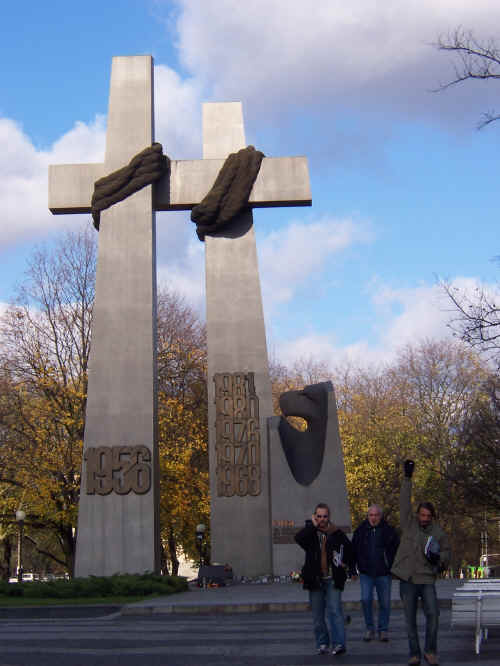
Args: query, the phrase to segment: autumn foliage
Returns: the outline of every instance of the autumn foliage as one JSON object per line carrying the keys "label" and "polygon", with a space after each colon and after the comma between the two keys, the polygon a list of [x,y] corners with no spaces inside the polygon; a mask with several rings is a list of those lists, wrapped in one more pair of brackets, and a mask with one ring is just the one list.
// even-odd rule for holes
{"label": "autumn foliage", "polygon": [[[465,559],[478,562],[480,534],[499,511],[500,382],[489,366],[462,343],[429,341],[418,342],[401,350],[393,362],[376,368],[346,366],[333,368],[313,360],[296,362],[290,368],[274,361],[270,367],[276,413],[281,392],[330,379],[335,387],[353,525],[362,520],[370,503],[382,505],[389,521],[398,526],[398,498],[404,458],[416,459],[415,500],[432,500],[438,508],[439,519],[452,538],[455,567]],[[69,234],[51,248],[39,249],[32,256],[15,300],[0,318],[0,568],[2,577],[8,577],[14,558],[16,528],[15,513],[20,507],[26,512],[25,543],[30,563],[35,569],[73,572],[84,426],[97,242],[92,233]],[[158,297],[158,434],[160,469],[160,516],[164,571],[177,574],[180,554],[197,561],[195,530],[198,523],[209,525],[209,482],[207,440],[206,342],[204,325],[197,313],[176,294],[164,289]],[[301,429],[306,425],[298,421],[293,424]]]}

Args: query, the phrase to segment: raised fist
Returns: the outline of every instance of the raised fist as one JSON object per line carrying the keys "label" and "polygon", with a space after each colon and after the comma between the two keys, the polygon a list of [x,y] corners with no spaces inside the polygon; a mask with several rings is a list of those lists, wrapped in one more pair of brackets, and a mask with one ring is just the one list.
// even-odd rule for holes
{"label": "raised fist", "polygon": [[411,478],[414,470],[415,463],[413,460],[407,459],[404,463],[404,473],[406,477]]}

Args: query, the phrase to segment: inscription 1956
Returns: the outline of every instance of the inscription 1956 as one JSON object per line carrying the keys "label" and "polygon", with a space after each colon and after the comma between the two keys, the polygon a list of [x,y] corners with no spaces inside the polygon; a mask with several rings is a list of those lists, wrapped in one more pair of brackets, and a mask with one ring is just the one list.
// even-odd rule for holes
{"label": "inscription 1956", "polygon": [[145,494],[151,489],[151,452],[146,446],[102,446],[87,448],[84,453],[84,458],[86,462],[86,494],[106,495],[112,492],[123,495],[133,492],[137,494]]}
{"label": "inscription 1956", "polygon": [[261,493],[261,450],[259,420],[259,404],[254,385],[254,373],[216,373],[214,376],[215,386],[216,420],[216,449],[217,465],[216,469],[217,495],[226,497],[251,495],[256,496]]}

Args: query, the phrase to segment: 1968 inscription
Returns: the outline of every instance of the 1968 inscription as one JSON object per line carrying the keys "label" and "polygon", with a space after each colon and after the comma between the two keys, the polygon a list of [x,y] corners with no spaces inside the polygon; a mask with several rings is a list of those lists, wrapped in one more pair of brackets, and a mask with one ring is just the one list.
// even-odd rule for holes
{"label": "1968 inscription", "polygon": [[234,495],[242,496],[249,495],[258,496],[261,492],[261,449],[259,419],[259,403],[254,384],[254,373],[218,373],[214,375],[215,387],[216,419],[216,452],[217,460],[216,475],[218,496],[230,497]]}

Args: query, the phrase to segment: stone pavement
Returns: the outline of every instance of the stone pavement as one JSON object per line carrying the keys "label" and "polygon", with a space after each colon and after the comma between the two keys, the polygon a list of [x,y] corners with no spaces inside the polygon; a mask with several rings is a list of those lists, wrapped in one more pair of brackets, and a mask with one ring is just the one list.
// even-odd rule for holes
{"label": "stone pavement", "polygon": [[[218,588],[192,588],[187,592],[130,604],[122,608],[122,615],[151,615],[171,613],[227,613],[269,611],[273,612],[294,611],[304,611],[309,609],[308,594],[299,583],[289,583],[257,584],[240,584]],[[451,607],[451,597],[461,581],[445,579],[437,581],[437,590],[441,607]],[[360,609],[360,582],[347,582],[343,595],[344,606],[346,610]],[[392,591],[392,608],[401,608],[398,582],[393,580]]]}
{"label": "stone pavement", "polygon": [[[0,666],[260,666],[318,666],[335,663],[356,666],[389,666],[408,663],[407,644],[402,610],[396,610],[391,614],[390,643],[363,642],[364,625],[361,610],[354,610],[347,634],[347,653],[337,657],[332,655],[316,656],[314,647],[310,612],[293,612],[223,613],[182,615],[173,613],[138,617],[115,614],[99,618],[73,619],[46,619],[0,620]],[[488,642],[484,643],[479,657],[474,653],[473,630],[450,629],[450,610],[442,609],[439,636],[441,664],[464,666],[498,666],[500,651],[500,630],[491,630]],[[423,615],[419,613],[420,634],[423,639]]]}

